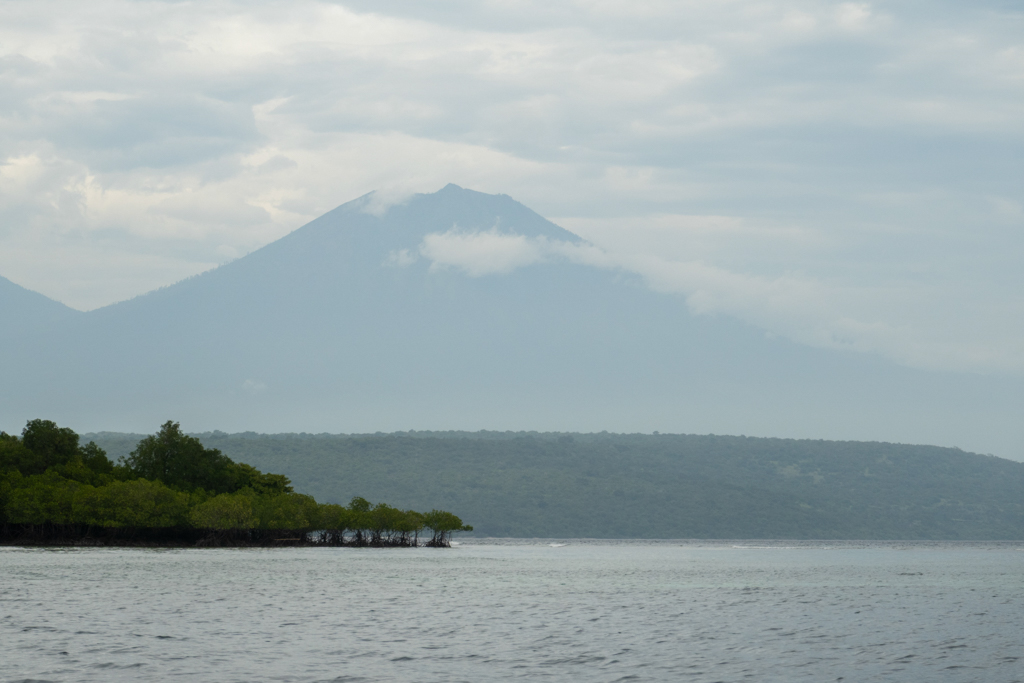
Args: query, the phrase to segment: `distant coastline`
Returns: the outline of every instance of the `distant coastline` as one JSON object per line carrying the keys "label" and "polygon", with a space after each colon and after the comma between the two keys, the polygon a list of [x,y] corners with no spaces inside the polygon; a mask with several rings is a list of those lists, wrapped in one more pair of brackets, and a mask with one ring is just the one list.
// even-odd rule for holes
{"label": "distant coastline", "polygon": [[[297,488],[325,502],[346,502],[354,495],[393,501],[403,508],[455,510],[473,523],[475,536],[500,538],[920,540],[961,541],[1024,540],[1024,463],[945,447],[889,443],[688,434],[618,434],[612,433],[419,431],[373,434],[272,434],[208,432],[194,435],[206,445],[263,470],[285,473]],[[141,437],[109,433],[88,435],[112,454],[127,455]]]}
{"label": "distant coastline", "polygon": [[[707,435],[505,432],[407,432],[360,435],[182,433],[177,423],[167,423],[154,435],[103,433],[84,437],[45,421],[32,421],[20,437],[0,436],[0,543],[27,545],[145,545],[279,547],[283,545],[400,547],[449,544],[454,532],[497,538],[716,539],[910,541],[1024,541],[1024,463],[942,447],[869,442],[802,440]],[[456,510],[474,521],[474,529],[444,510]]]}

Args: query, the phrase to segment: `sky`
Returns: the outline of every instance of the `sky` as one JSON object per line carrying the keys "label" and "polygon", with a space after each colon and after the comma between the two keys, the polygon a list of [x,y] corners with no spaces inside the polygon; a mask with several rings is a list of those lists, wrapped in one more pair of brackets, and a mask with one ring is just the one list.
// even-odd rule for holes
{"label": "sky", "polygon": [[[587,259],[640,274],[653,289],[682,296],[695,313],[730,315],[802,344],[872,353],[918,369],[1024,376],[1024,6],[1010,2],[626,1],[268,2],[0,1],[0,275],[84,311],[106,306],[231,261],[372,190],[393,200],[453,183],[483,192],[507,194],[592,243]],[[518,264],[524,243],[482,238],[429,245],[439,260],[455,246],[472,261],[474,245],[517,251],[494,262]],[[469,262],[466,273],[482,275],[489,266]]]}

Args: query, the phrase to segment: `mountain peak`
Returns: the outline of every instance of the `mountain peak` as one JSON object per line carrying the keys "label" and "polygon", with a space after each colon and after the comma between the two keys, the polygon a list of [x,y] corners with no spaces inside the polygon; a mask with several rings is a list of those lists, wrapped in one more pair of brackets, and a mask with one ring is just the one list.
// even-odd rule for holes
{"label": "mountain peak", "polygon": [[495,232],[576,243],[582,241],[578,236],[556,225],[507,195],[484,193],[449,183],[436,192],[416,194],[404,197],[374,191],[361,196],[342,205],[298,229],[281,240],[264,248],[277,249],[276,245],[296,244],[300,242],[335,243],[341,248],[387,252],[396,249],[417,249],[426,235],[453,232],[464,233]]}

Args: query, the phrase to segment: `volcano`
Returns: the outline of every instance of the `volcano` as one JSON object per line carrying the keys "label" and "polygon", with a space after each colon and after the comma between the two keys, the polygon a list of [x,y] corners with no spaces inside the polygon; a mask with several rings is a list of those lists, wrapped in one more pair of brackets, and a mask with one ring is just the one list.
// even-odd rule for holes
{"label": "volcano", "polygon": [[651,291],[637,275],[604,264],[597,249],[505,195],[489,195],[449,185],[439,191],[389,203],[373,193],[347,203],[245,257],[179,283],[84,314],[0,279],[0,306],[7,326],[0,343],[5,361],[1,428],[16,429],[28,418],[45,417],[85,430],[151,431],[166,419],[180,420],[188,430],[363,432],[421,429],[600,431],[671,431],[938,443],[1024,456],[1023,391],[1019,380],[914,370],[871,355],[804,347],[725,316],[692,314],[681,297]]}

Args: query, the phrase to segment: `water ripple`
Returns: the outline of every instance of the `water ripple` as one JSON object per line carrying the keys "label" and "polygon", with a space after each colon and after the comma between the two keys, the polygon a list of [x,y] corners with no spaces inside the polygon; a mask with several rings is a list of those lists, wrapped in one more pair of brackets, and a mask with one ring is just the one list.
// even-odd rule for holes
{"label": "water ripple", "polygon": [[885,544],[641,543],[572,541],[566,544],[542,542],[465,543],[453,550],[260,549],[144,550],[134,549],[0,550],[0,680],[12,682],[165,680],[326,682],[534,680],[571,681],[932,681],[1023,680],[1018,637],[1024,630],[1022,553],[1020,544]]}

